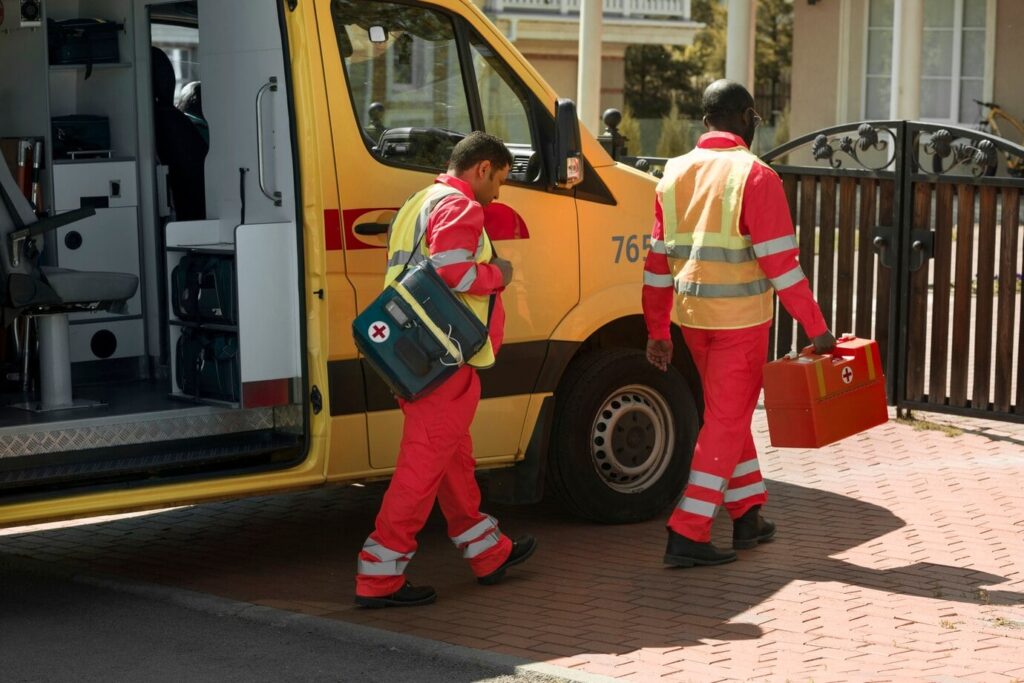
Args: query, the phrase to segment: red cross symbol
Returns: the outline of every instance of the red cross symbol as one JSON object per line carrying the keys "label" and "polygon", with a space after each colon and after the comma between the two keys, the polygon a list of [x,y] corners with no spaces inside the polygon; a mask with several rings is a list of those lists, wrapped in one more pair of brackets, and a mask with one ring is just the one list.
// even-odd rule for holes
{"label": "red cross symbol", "polygon": [[844,383],[848,384],[852,383],[853,377],[853,370],[848,366],[842,370],[842,378]]}
{"label": "red cross symbol", "polygon": [[390,328],[385,322],[376,322],[371,324],[370,329],[370,339],[376,343],[381,343],[387,340],[390,335]]}

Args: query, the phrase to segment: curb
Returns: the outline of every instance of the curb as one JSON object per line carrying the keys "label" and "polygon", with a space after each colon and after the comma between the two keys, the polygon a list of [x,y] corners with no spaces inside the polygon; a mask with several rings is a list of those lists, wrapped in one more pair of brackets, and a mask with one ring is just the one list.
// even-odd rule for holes
{"label": "curb", "polygon": [[49,576],[81,584],[172,604],[191,610],[216,616],[240,618],[255,623],[279,628],[298,627],[322,637],[401,651],[415,655],[505,669],[510,673],[522,675],[541,675],[575,683],[609,683],[617,679],[544,663],[536,663],[516,656],[470,648],[401,633],[239,601],[184,589],[90,574],[64,566],[54,566],[32,558],[0,552],[0,564],[28,573]]}

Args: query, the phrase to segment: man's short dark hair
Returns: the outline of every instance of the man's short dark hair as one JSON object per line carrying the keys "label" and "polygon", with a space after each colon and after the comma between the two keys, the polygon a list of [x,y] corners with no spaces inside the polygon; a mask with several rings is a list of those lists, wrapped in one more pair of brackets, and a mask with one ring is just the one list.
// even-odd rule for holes
{"label": "man's short dark hair", "polygon": [[448,167],[456,173],[461,173],[484,161],[489,161],[495,169],[510,167],[513,160],[511,154],[501,139],[481,131],[473,131],[457,143],[452,151]]}
{"label": "man's short dark hair", "polygon": [[754,107],[754,100],[750,93],[742,84],[724,79],[713,81],[705,90],[703,94],[703,113],[712,123],[721,122],[742,114],[748,109]]}

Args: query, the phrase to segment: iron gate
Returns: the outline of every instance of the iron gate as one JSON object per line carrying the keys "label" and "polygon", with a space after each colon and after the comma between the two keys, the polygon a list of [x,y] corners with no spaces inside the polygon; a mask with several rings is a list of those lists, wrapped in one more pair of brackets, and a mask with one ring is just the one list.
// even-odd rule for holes
{"label": "iron gate", "polygon": [[[800,244],[800,259],[831,330],[878,340],[884,356],[889,402],[903,409],[918,409],[1024,422],[1024,297],[1021,293],[1024,240],[1021,236],[1024,148],[982,132],[955,127],[907,121],[870,121],[833,127],[799,138],[762,156],[781,176]],[[781,306],[772,332],[772,358],[810,342]],[[620,153],[619,160],[656,172],[664,159],[626,157]],[[621,153],[623,139],[610,127],[605,146]]]}
{"label": "iron gate", "polygon": [[[889,121],[852,124],[823,130],[780,147],[762,156],[782,177],[801,245],[801,259],[831,329],[877,339],[884,353],[890,403],[900,407],[1024,421],[1024,366],[1021,321],[1024,317],[1024,299],[1021,295],[1021,195],[1024,179],[1015,175],[1024,150],[999,138],[968,129],[915,122]],[[783,309],[775,319],[774,350],[782,353],[793,345],[794,323]],[[797,331],[796,344],[806,344],[802,331]]]}

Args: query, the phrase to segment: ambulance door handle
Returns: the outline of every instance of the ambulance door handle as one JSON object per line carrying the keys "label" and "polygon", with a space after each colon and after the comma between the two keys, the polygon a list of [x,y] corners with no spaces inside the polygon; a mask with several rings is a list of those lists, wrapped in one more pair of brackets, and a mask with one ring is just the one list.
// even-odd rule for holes
{"label": "ambulance door handle", "polygon": [[263,125],[262,102],[264,96],[267,91],[274,92],[278,91],[277,77],[271,76],[258,92],[256,100],[256,115],[258,162],[258,179],[261,192],[277,206],[282,206],[282,195],[280,191],[269,192],[266,187],[265,173]]}
{"label": "ambulance door handle", "polygon": [[362,223],[355,226],[353,230],[356,234],[366,236],[386,234],[389,227],[389,223]]}

